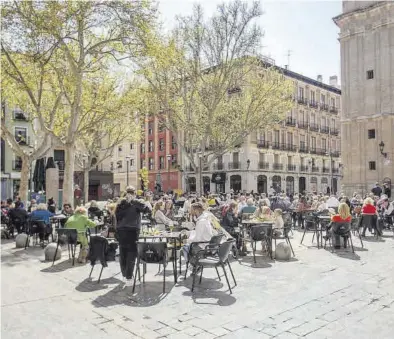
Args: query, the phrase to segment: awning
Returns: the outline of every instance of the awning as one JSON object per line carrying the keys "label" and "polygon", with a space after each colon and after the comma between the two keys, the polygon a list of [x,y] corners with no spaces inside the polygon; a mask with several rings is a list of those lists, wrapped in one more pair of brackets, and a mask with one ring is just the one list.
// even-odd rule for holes
{"label": "awning", "polygon": [[226,173],[224,172],[216,172],[218,173],[213,173],[211,180],[211,182],[216,183],[224,183],[226,180]]}

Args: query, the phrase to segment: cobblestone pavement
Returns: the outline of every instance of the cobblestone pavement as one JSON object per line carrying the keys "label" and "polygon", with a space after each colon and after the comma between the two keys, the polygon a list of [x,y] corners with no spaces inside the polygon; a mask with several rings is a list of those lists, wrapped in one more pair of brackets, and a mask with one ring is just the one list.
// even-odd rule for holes
{"label": "cobblestone pavement", "polygon": [[271,261],[259,254],[256,265],[249,256],[231,264],[238,284],[230,295],[225,284],[217,279],[215,271],[206,269],[201,285],[196,286],[195,294],[191,293],[191,278],[181,279],[175,287],[170,271],[166,285],[167,295],[162,296],[162,276],[155,265],[149,265],[145,284],[142,288],[138,283],[135,295],[121,284],[118,264],[112,262],[104,270],[101,283],[95,282],[100,270],[98,266],[93,273],[93,282],[87,279],[90,269],[89,265],[72,267],[66,256],[52,268],[50,263],[44,261],[42,248],[15,249],[14,243],[2,240],[2,272],[1,328],[3,339],[32,338],[173,338],[246,338],[250,339],[337,338],[393,338],[394,316],[394,240],[390,232],[379,242],[367,237],[362,250],[359,240],[355,239],[356,254],[340,251],[332,254],[329,250],[317,249],[309,234],[304,241],[304,245],[300,245],[300,234],[296,231],[292,241],[297,257],[289,262]]}

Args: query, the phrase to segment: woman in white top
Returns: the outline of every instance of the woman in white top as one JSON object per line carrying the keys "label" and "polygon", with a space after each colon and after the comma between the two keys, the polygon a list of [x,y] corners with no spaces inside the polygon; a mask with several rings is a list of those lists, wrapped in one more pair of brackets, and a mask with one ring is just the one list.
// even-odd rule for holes
{"label": "woman in white top", "polygon": [[163,224],[167,226],[173,225],[173,221],[167,217],[165,216],[164,212],[165,206],[163,201],[159,201],[155,204],[153,212],[153,216],[157,224]]}

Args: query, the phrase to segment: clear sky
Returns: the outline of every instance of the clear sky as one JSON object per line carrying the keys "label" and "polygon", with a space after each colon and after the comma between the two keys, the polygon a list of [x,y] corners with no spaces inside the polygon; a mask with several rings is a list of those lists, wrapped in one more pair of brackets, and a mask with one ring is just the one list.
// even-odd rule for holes
{"label": "clear sky", "polygon": [[[263,48],[261,53],[273,58],[278,66],[285,66],[288,62],[287,54],[290,49],[290,69],[296,72],[315,79],[319,73],[323,75],[323,82],[328,83],[329,76],[337,74],[340,79],[340,55],[338,37],[339,30],[332,20],[333,17],[341,13],[342,1],[316,1],[306,0],[302,1],[292,0],[272,0],[268,1],[260,0],[264,13],[258,21],[265,34],[262,42]],[[159,0],[159,10],[161,14],[161,18],[166,28],[172,28],[175,15],[187,15],[191,13],[193,4],[198,3],[203,5],[207,17],[214,12],[217,5],[228,0]]]}

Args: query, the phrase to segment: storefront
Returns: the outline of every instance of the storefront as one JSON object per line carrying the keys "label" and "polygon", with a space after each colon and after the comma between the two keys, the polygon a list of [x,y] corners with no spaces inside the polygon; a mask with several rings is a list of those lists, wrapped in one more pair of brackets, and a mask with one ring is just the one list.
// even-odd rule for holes
{"label": "storefront", "polygon": [[218,173],[213,173],[211,180],[211,182],[215,184],[215,192],[219,194],[220,193],[224,193],[225,191],[226,173],[222,172],[216,172]]}

